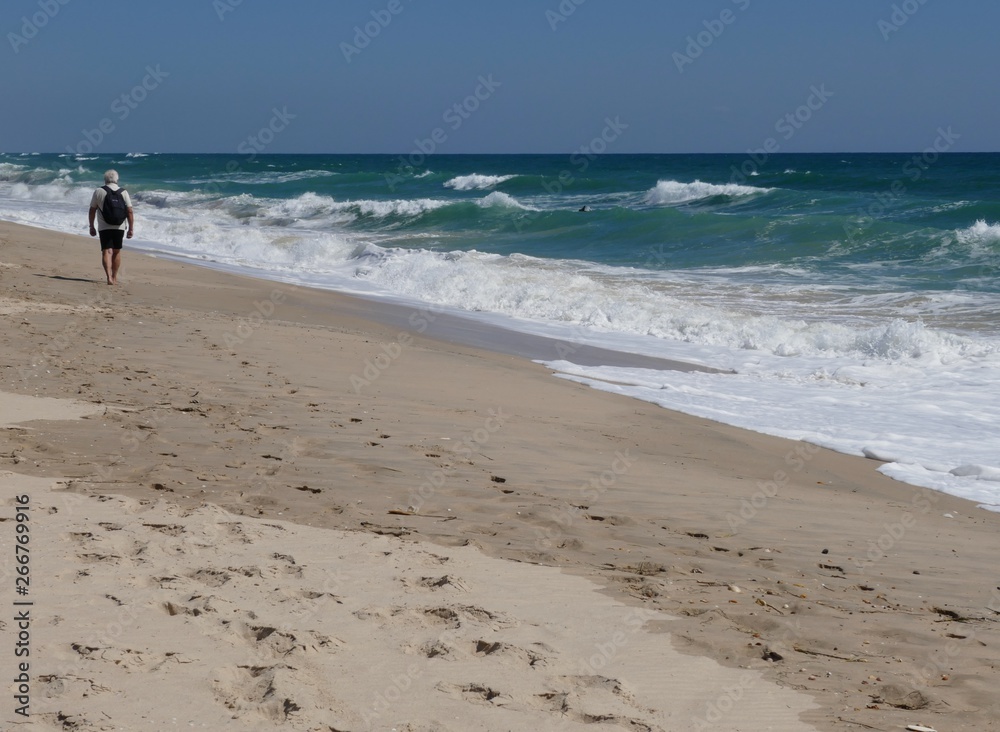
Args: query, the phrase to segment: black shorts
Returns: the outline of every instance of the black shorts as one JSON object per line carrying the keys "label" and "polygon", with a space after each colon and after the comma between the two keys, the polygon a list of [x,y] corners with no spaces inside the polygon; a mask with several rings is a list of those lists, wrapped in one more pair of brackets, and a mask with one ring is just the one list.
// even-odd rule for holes
{"label": "black shorts", "polygon": [[99,231],[99,235],[102,251],[109,248],[121,250],[123,243],[125,231],[121,229],[107,229]]}

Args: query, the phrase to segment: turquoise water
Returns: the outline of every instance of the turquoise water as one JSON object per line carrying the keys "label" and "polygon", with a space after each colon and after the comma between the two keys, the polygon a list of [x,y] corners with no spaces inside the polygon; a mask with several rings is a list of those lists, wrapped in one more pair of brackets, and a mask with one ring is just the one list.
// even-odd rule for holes
{"label": "turquoise water", "polygon": [[[115,165],[139,203],[155,207],[210,205],[236,220],[263,219],[274,226],[323,225],[325,215],[331,230],[378,235],[391,231],[395,245],[425,247],[429,234],[438,237],[437,247],[558,259],[580,259],[600,264],[658,270],[697,270],[705,268],[772,268],[776,279],[827,275],[860,286],[898,287],[907,291],[957,289],[996,292],[996,248],[969,233],[964,239],[955,236],[979,222],[1000,222],[1000,154],[871,155],[773,155],[762,167],[744,155],[438,156],[413,168],[421,156],[299,156],[151,155],[146,157],[2,156],[0,180],[40,185],[62,180],[97,183],[104,165]],[[486,181],[467,181],[465,189],[447,186],[448,182],[472,174],[507,179],[488,186]],[[481,206],[485,190],[514,198],[512,205]],[[274,216],[275,201],[288,202],[287,216]],[[675,181],[680,185],[657,191],[659,181]],[[586,219],[575,214],[584,204],[592,209]],[[323,196],[341,205],[324,208]],[[185,194],[203,194],[195,204]],[[448,202],[441,207],[421,202]]]}

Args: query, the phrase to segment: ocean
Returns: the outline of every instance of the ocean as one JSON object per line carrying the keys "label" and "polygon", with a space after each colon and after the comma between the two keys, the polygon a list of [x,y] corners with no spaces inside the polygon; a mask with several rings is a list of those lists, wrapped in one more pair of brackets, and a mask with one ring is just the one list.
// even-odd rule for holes
{"label": "ocean", "polygon": [[87,203],[105,168],[116,167],[135,204],[138,236],[126,247],[268,279],[348,292],[424,309],[428,307],[548,338],[713,367],[719,373],[574,364],[572,347],[547,364],[561,377],[724,423],[886,461],[879,471],[904,482],[968,498],[993,511],[1000,506],[1000,154],[940,154],[930,149],[918,154],[638,155],[357,155],[0,154],[0,219],[85,236]]}

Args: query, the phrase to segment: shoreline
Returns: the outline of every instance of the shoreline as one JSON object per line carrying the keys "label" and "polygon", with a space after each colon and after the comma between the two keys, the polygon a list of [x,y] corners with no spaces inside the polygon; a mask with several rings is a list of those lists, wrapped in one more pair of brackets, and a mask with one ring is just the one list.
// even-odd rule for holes
{"label": "shoreline", "polygon": [[[379,297],[306,286],[228,269],[211,262],[200,266],[226,274],[269,283],[331,293],[345,299],[337,304],[340,312],[446,343],[474,348],[533,361],[552,361],[571,353],[576,364],[583,366],[607,366],[691,372],[722,373],[719,369],[697,363],[616,350],[537,335],[477,319],[468,314],[431,304],[393,302],[393,298]],[[139,254],[182,264],[191,262],[181,257],[141,250]]]}
{"label": "shoreline", "polygon": [[1000,605],[990,567],[1000,545],[1000,518],[968,501],[898,483],[875,472],[872,461],[721,425],[554,378],[549,370],[518,357],[416,335],[403,344],[397,326],[368,318],[369,303],[350,296],[256,280],[126,251],[120,287],[99,286],[99,247],[91,240],[0,222],[0,275],[13,328],[4,338],[1,391],[102,403],[107,414],[80,424],[42,423],[6,434],[0,469],[69,480],[71,491],[115,493],[137,501],[161,498],[192,511],[208,502],[232,512],[327,528],[395,535],[422,546],[473,545],[491,557],[554,567],[597,583],[614,598],[677,617],[670,629],[674,645],[686,653],[761,672],[767,680],[810,694],[820,706],[802,717],[817,729],[900,728],[920,722],[944,729],[978,729],[1000,715],[993,697],[1000,652],[993,648]]}

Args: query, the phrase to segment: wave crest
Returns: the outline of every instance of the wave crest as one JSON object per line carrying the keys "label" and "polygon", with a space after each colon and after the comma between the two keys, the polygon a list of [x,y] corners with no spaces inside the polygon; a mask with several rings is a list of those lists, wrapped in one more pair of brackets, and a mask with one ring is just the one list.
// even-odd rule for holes
{"label": "wave crest", "polygon": [[484,208],[494,207],[505,208],[513,208],[523,210],[537,210],[523,204],[512,196],[503,192],[498,191],[494,191],[478,201],[478,205]]}
{"label": "wave crest", "polygon": [[385,218],[393,216],[415,217],[451,204],[449,201],[433,199],[409,199],[379,200],[361,199],[361,200],[338,202],[332,204],[333,211],[346,211],[357,215],[378,218]]}
{"label": "wave crest", "polygon": [[976,244],[995,243],[1000,242],[1000,224],[989,224],[984,220],[980,219],[973,226],[956,231],[956,236],[959,242],[966,244]]}
{"label": "wave crest", "polygon": [[731,184],[715,184],[703,182],[699,180],[690,183],[668,180],[660,180],[654,188],[647,192],[646,202],[651,205],[669,205],[689,202],[721,196],[733,198],[769,192],[775,189]]}
{"label": "wave crest", "polygon": [[478,190],[488,189],[518,176],[514,175],[486,175],[474,173],[469,175],[455,177],[445,182],[444,187],[450,188],[461,191]]}

